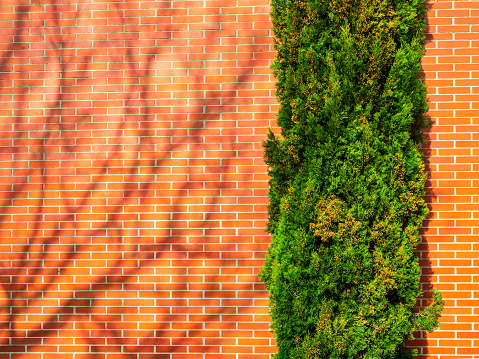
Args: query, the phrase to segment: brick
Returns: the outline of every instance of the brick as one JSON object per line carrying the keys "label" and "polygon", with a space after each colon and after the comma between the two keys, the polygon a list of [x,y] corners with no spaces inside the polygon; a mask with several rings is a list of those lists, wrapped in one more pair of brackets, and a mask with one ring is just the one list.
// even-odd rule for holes
{"label": "brick", "polygon": [[[268,14],[271,8],[266,0],[130,2],[112,4],[65,1],[60,5],[32,5],[27,1],[4,0],[1,50],[16,49],[2,64],[2,149],[12,149],[0,161],[0,174],[6,186],[1,194],[5,213],[0,234],[7,245],[0,248],[1,255],[8,257],[4,287],[14,298],[8,303],[19,312],[13,319],[17,330],[10,357],[40,358],[43,351],[51,358],[105,358],[171,358],[268,358],[276,344],[268,330],[267,293],[257,277],[270,237],[264,232],[268,187],[261,143],[278,110],[269,64],[274,56]],[[411,344],[419,349],[421,359],[477,355],[476,325],[478,247],[476,241],[479,216],[475,204],[479,203],[477,176],[478,75],[477,5],[466,1],[429,2],[426,56],[423,63],[429,94],[430,116],[436,123],[427,133],[428,202],[432,212],[423,227],[424,238],[418,249],[421,260],[424,288],[432,284],[443,292],[447,305],[440,330]],[[42,328],[48,332],[45,345],[32,338]],[[73,324],[91,332],[91,339],[73,329]],[[61,51],[45,44],[61,41],[64,45]],[[13,22],[21,14],[28,14],[29,20]],[[14,116],[21,120],[14,125],[4,120]],[[122,348],[116,342],[120,336],[116,330],[122,330]],[[52,314],[61,322],[47,324]],[[33,298],[44,291],[44,298]]]}

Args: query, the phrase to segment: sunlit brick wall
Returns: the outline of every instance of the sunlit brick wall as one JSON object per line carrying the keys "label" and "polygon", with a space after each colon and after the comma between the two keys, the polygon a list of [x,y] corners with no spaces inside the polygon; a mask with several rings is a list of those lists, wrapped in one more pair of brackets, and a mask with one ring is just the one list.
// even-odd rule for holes
{"label": "sunlit brick wall", "polygon": [[[267,169],[262,160],[262,141],[269,126],[274,126],[277,108],[269,66],[274,56],[268,0],[109,1],[105,0],[0,0],[0,359],[179,359],[266,359],[276,350],[269,329],[267,293],[257,277],[270,237],[265,233],[267,193]],[[423,148],[430,178],[427,199],[432,209],[419,250],[423,272],[423,288],[428,298],[432,285],[442,291],[447,303],[440,330],[431,335],[420,333],[410,345],[419,349],[420,358],[479,358],[479,225],[479,1],[430,1],[428,41],[423,67],[429,89],[430,117],[435,123]]]}
{"label": "sunlit brick wall", "polygon": [[0,358],[109,358],[268,358],[274,347],[268,328],[267,293],[256,277],[269,240],[265,230],[267,194],[267,169],[263,163],[261,141],[276,115],[274,84],[269,67],[273,55],[268,0],[157,1],[27,0],[0,0],[1,165],[1,330]]}
{"label": "sunlit brick wall", "polygon": [[424,145],[425,160],[429,178],[426,200],[429,204],[431,213],[424,225],[422,242],[419,247],[423,276],[423,289],[427,295],[432,285],[441,291],[446,303],[441,320],[441,329],[431,334],[419,333],[415,345],[419,347],[420,358],[462,358],[466,359],[479,358],[479,1],[429,1],[426,53],[422,61],[429,95],[429,115],[434,124],[427,134],[428,143]]}

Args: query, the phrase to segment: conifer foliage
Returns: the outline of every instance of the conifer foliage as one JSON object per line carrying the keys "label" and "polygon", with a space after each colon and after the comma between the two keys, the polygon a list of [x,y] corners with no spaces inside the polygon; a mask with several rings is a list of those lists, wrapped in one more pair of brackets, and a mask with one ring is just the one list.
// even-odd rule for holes
{"label": "conifer foliage", "polygon": [[428,211],[423,200],[425,178],[423,161],[418,146],[422,138],[422,129],[428,126],[425,83],[419,78],[424,47],[425,6],[423,0],[272,0],[272,16],[277,54],[273,67],[277,81],[277,95],[280,105],[277,120],[282,135],[275,136],[271,131],[265,145],[265,159],[270,169],[270,196],[268,229],[272,236],[272,242],[260,275],[270,293],[270,308],[273,329],[277,337],[278,349],[275,359],[358,358],[414,358],[415,352],[403,346],[416,330],[435,330],[444,303],[436,291],[432,305],[419,313],[414,310],[419,291],[420,268],[415,253],[419,238],[419,228]]}

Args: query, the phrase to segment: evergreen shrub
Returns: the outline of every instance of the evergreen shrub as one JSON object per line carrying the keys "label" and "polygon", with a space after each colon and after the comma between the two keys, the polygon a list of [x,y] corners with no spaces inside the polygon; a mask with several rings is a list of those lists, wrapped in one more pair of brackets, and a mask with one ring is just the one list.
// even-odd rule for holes
{"label": "evergreen shrub", "polygon": [[277,95],[280,105],[277,120],[282,135],[275,136],[271,131],[265,145],[265,158],[270,170],[270,196],[268,229],[272,236],[272,242],[260,275],[270,293],[270,312],[279,350],[274,359],[309,358],[413,358],[416,352],[403,346],[416,330],[435,330],[444,303],[439,293],[434,290],[434,299],[425,310],[418,313],[414,306],[421,293],[419,287],[420,269],[415,251],[419,240],[419,228],[428,211],[423,199],[425,178],[423,160],[418,148],[422,138],[422,129],[430,125],[427,117],[426,86],[420,77],[421,59],[424,52],[425,5],[423,0],[272,0],[272,17],[277,55],[273,67],[277,82]]}

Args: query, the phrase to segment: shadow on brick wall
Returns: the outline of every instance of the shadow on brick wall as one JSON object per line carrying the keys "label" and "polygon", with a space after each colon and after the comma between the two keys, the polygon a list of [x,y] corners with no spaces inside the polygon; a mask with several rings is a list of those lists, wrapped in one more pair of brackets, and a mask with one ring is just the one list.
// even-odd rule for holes
{"label": "shadow on brick wall", "polygon": [[[436,259],[434,259],[434,253],[437,249],[437,245],[432,237],[434,236],[437,229],[431,226],[431,221],[437,217],[437,213],[434,210],[433,206],[437,201],[437,196],[434,175],[437,171],[437,169],[434,158],[437,150],[432,146],[431,141],[434,140],[433,128],[423,130],[425,142],[420,145],[420,149],[423,154],[423,157],[427,179],[425,186],[425,195],[424,199],[430,212],[424,221],[420,230],[421,238],[417,250],[421,272],[420,288],[423,293],[422,297],[417,300],[417,311],[423,310],[432,303],[434,284],[437,280],[434,271],[438,264]],[[417,358],[422,359],[431,358],[432,353],[429,348],[431,344],[427,332],[421,331],[414,334],[415,339],[407,344],[410,347],[418,350]],[[430,31],[429,17],[427,21],[425,33],[426,37],[426,48],[432,41],[432,35]],[[425,3],[429,11],[432,7],[432,3]],[[436,106],[428,99],[428,104],[430,108]],[[434,120],[428,115],[428,119],[434,127]],[[422,79],[426,77],[426,73],[422,70],[421,75]]]}
{"label": "shadow on brick wall", "polygon": [[7,5],[8,24],[0,37],[1,185],[1,329],[0,351],[17,358],[36,358],[35,353],[50,353],[48,357],[74,358],[167,358],[177,352],[182,358],[224,354],[224,358],[248,355],[254,346],[241,341],[243,337],[258,346],[255,358],[268,358],[271,344],[268,331],[267,294],[255,276],[267,243],[264,229],[266,196],[254,196],[254,191],[265,191],[265,181],[255,181],[256,162],[262,153],[254,143],[260,123],[252,123],[251,129],[238,127],[238,119],[252,120],[256,110],[254,96],[270,97],[254,90],[254,70],[270,60],[255,54],[262,39],[253,32],[244,36],[226,29],[227,18],[214,6],[212,16],[195,15],[195,1],[175,9],[173,2],[65,2],[44,1],[37,5]]}

